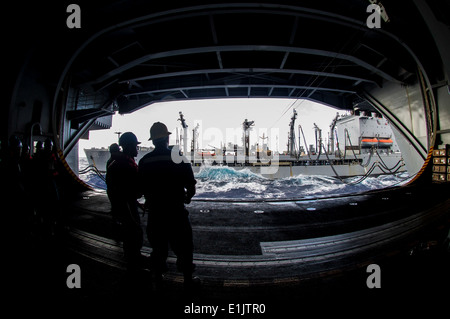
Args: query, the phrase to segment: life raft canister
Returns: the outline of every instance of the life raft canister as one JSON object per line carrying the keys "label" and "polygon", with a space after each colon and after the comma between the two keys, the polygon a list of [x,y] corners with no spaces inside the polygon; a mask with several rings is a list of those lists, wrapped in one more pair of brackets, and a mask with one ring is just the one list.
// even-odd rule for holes
{"label": "life raft canister", "polygon": [[378,145],[378,139],[374,138],[363,138],[361,141],[361,148],[370,148]]}
{"label": "life raft canister", "polygon": [[374,146],[378,147],[379,148],[388,148],[392,146],[394,144],[393,143],[392,139],[388,138],[388,139],[366,138],[363,138],[361,141],[361,148],[370,148]]}
{"label": "life raft canister", "polygon": [[388,148],[392,146],[393,144],[393,143],[392,139],[379,139],[378,142],[378,147],[381,148]]}

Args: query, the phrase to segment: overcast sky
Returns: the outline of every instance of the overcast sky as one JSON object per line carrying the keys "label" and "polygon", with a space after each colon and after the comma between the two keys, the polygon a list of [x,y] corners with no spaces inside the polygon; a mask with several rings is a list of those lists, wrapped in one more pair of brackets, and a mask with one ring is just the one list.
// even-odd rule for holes
{"label": "overcast sky", "polygon": [[327,136],[330,123],[336,115],[337,110],[324,105],[306,100],[284,99],[253,99],[232,99],[173,101],[152,104],[131,114],[114,116],[111,129],[107,130],[91,131],[89,140],[79,140],[79,153],[81,157],[85,157],[83,149],[94,147],[107,147],[111,144],[117,142],[117,136],[114,132],[125,132],[130,131],[136,134],[142,146],[152,146],[152,142],[148,141],[150,128],[153,123],[159,121],[167,125],[172,134],[170,144],[176,144],[176,131],[178,127],[178,135],[182,134],[179,113],[181,110],[188,126],[189,149],[192,136],[192,129],[199,123],[199,146],[205,148],[212,146],[220,147],[222,141],[225,146],[228,141],[242,146],[242,124],[245,119],[255,122],[250,138],[250,144],[255,144],[257,139],[262,145],[262,139],[257,137],[268,136],[267,142],[271,150],[285,151],[288,138],[289,125],[293,112],[293,108],[297,109],[298,116],[295,124],[297,141],[298,139],[298,125],[302,126],[308,144],[314,144],[314,122],[322,129],[324,140]]}

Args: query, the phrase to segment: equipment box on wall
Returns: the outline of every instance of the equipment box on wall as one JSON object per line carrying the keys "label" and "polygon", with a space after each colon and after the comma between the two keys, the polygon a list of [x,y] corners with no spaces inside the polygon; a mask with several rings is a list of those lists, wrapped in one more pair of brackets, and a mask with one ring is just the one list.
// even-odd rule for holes
{"label": "equipment box on wall", "polygon": [[433,182],[450,182],[450,145],[446,144],[445,148],[433,150],[433,162],[432,173],[433,171],[432,178]]}

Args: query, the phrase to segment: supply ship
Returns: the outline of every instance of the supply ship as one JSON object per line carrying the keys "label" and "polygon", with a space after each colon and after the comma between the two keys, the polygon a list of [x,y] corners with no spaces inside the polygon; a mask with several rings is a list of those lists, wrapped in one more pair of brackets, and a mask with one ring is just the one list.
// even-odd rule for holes
{"label": "supply ship", "polygon": [[[197,148],[198,126],[192,131],[192,140],[188,151],[187,132],[187,123],[181,111],[179,119],[183,133],[172,148],[175,160],[188,160],[192,165],[194,173],[198,173],[204,166],[226,166],[238,170],[246,169],[270,179],[277,179],[302,175],[325,175],[342,179],[347,177],[392,174],[405,171],[405,164],[391,128],[387,120],[377,113],[356,110],[346,116],[337,114],[331,123],[326,145],[322,136],[322,130],[314,123],[315,137],[315,144],[307,145],[302,128],[299,124],[296,132],[295,122],[298,114],[294,108],[289,127],[287,151],[281,153],[270,150],[265,142],[262,146],[257,144],[250,146],[250,132],[255,123],[246,119],[242,122],[243,130],[243,146],[234,145],[222,148],[201,149]],[[107,148],[92,148],[84,150],[89,163],[102,172],[106,172],[106,163],[110,156]],[[142,157],[154,148],[141,147],[136,159],[137,163]],[[178,156],[185,155],[184,159]]]}

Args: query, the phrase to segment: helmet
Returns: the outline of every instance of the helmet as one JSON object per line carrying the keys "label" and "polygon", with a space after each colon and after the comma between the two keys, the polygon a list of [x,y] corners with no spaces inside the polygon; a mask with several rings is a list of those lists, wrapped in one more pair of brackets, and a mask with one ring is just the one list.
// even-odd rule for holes
{"label": "helmet", "polygon": [[53,142],[50,138],[46,138],[46,140],[44,142],[44,149],[48,151],[51,151],[53,147]]}
{"label": "helmet", "polygon": [[120,149],[118,144],[116,143],[114,143],[110,145],[109,149],[110,153],[115,153],[120,152]]}
{"label": "helmet", "polygon": [[131,145],[135,144],[136,145],[140,144],[140,142],[138,142],[137,137],[131,132],[127,132],[123,134],[122,134],[119,139],[119,145],[122,146]]}
{"label": "helmet", "polygon": [[167,126],[164,124],[160,122],[155,122],[150,129],[150,136],[149,140],[156,140],[170,135],[171,133],[172,132],[168,132]]}
{"label": "helmet", "polygon": [[20,139],[16,135],[12,135],[9,140],[9,145],[11,149],[15,149],[22,148],[22,143]]}

